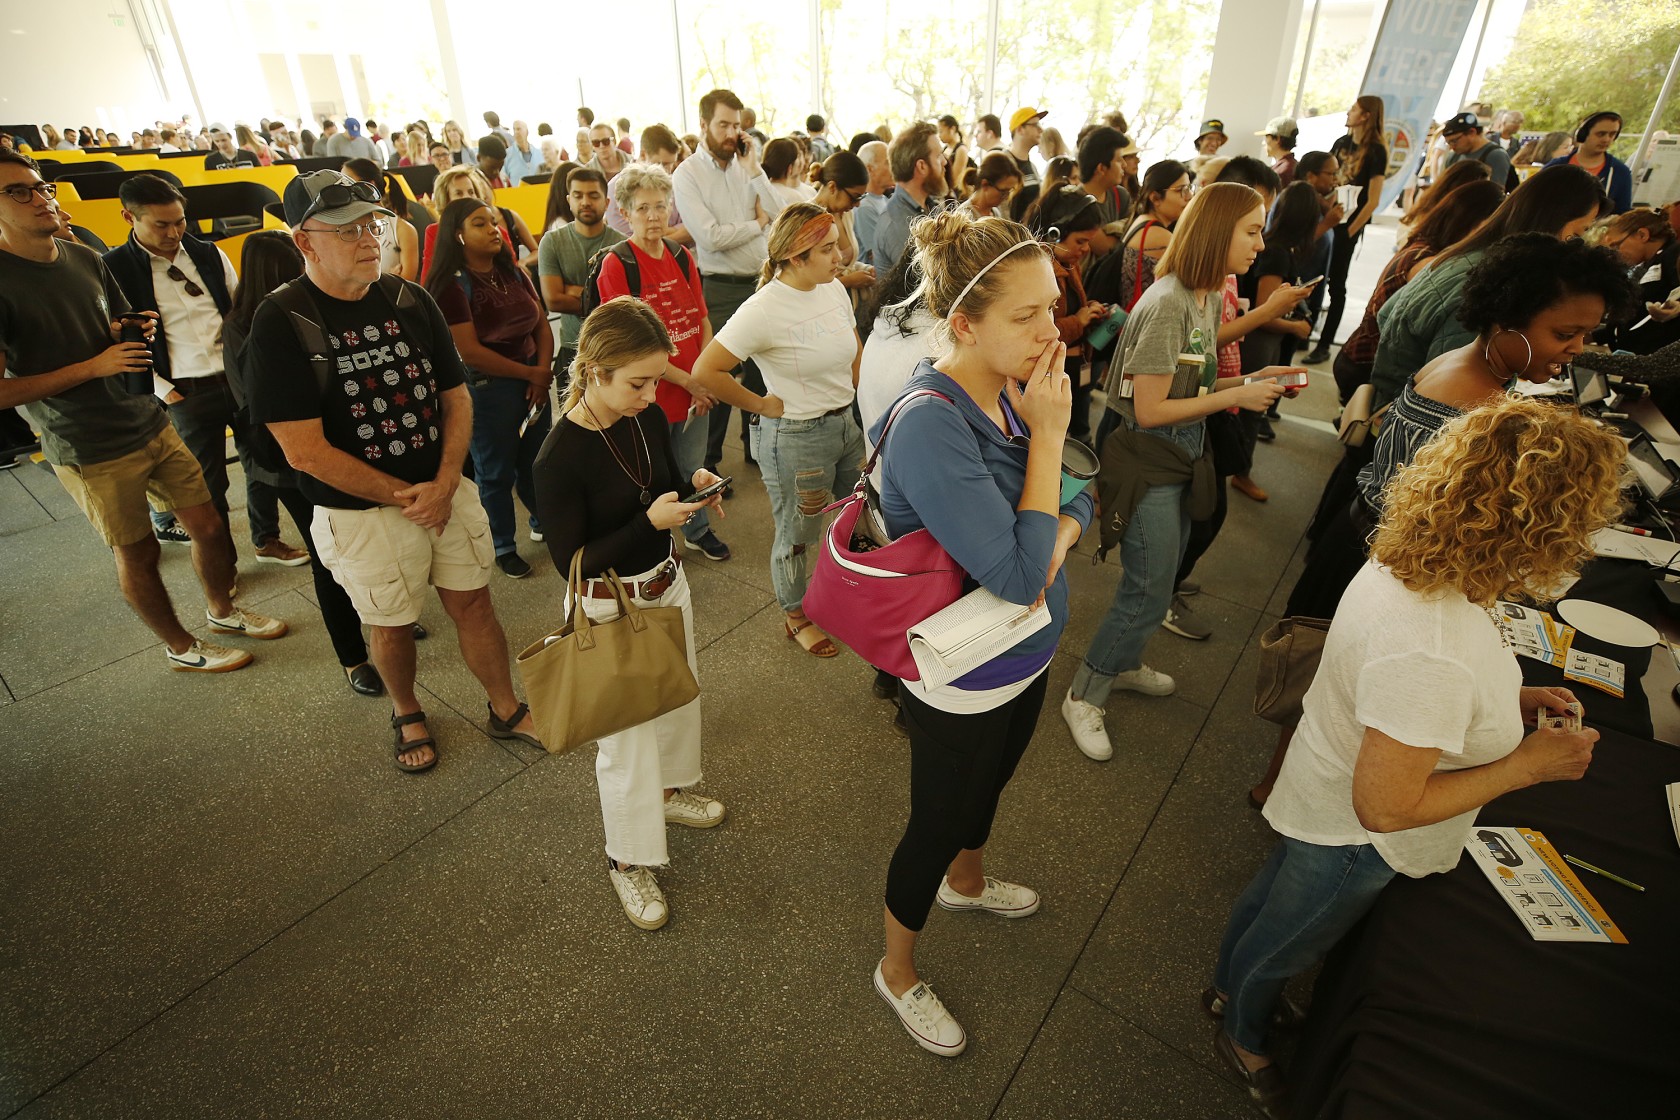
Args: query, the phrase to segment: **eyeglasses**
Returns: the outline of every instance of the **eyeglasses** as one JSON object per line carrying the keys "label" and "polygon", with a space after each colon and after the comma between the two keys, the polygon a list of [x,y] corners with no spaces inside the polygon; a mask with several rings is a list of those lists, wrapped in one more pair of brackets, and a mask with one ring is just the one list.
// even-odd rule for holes
{"label": "eyeglasses", "polygon": [[1188,200],[1194,195],[1194,186],[1190,184],[1185,184],[1171,189],[1171,193],[1175,193]]}
{"label": "eyeglasses", "polygon": [[368,222],[324,228],[320,227],[299,227],[304,232],[334,233],[342,242],[351,243],[359,241],[365,233],[370,233],[376,238],[382,237],[386,230],[388,222],[376,219]]}
{"label": "eyeglasses", "polygon": [[204,291],[177,266],[172,264],[168,267],[166,274],[170,280],[184,284],[186,293],[190,297],[198,297],[203,295]]}
{"label": "eyeglasses", "polygon": [[639,217],[648,217],[652,216],[665,217],[669,212],[669,207],[667,203],[661,202],[659,203],[638,205],[631,210],[632,214]]}
{"label": "eyeglasses", "polygon": [[854,206],[859,205],[863,199],[868,193],[867,188],[860,188],[856,190],[848,189],[844,192]]}
{"label": "eyeglasses", "polygon": [[368,182],[354,181],[346,183],[332,183],[322,188],[303,216],[303,221],[314,214],[340,208],[356,201],[380,202],[379,188]]}
{"label": "eyeglasses", "polygon": [[613,147],[613,141],[609,138],[595,138],[590,141],[591,147]]}
{"label": "eyeglasses", "polygon": [[45,200],[54,200],[58,192],[58,184],[40,181],[30,183],[16,184],[4,188],[4,192],[15,202],[21,205],[28,205],[31,201],[32,193],[37,193]]}

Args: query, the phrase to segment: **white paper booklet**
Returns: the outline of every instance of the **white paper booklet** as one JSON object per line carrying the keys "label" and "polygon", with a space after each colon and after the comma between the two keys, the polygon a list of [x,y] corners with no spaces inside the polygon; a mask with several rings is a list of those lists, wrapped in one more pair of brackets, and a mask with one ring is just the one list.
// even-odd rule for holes
{"label": "white paper booklet", "polygon": [[1050,623],[1050,612],[1046,606],[1031,607],[1008,602],[980,587],[906,631],[911,651],[926,687],[938,687],[949,683],[1015,645]]}

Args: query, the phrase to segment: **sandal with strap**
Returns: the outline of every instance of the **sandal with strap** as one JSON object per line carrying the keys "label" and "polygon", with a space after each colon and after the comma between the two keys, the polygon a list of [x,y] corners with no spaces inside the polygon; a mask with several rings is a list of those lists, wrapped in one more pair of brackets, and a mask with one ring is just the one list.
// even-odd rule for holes
{"label": "sandal with strap", "polygon": [[493,738],[501,740],[517,740],[537,749],[545,749],[543,744],[536,736],[515,730],[517,726],[529,713],[528,705],[521,702],[508,720],[504,720],[497,716],[492,705],[486,704],[489,715],[489,733]]}
{"label": "sandal with strap", "polygon": [[[799,637],[800,633],[816,625],[808,618],[796,627],[790,619],[784,618],[784,625],[787,639],[796,641],[806,651],[817,657],[826,659],[837,656],[840,651],[833,641],[825,634],[818,640],[809,643],[804,639]],[[816,633],[822,634],[819,628]]]}
{"label": "sandal with strap", "polygon": [[[400,770],[410,773],[418,773],[429,769],[437,764],[439,753],[435,740],[430,736],[415,740],[404,740],[402,727],[412,724],[426,722],[426,715],[422,710],[404,715],[391,715],[391,726],[395,733],[395,763]],[[401,756],[423,747],[431,747],[433,757],[422,763],[405,763]]]}

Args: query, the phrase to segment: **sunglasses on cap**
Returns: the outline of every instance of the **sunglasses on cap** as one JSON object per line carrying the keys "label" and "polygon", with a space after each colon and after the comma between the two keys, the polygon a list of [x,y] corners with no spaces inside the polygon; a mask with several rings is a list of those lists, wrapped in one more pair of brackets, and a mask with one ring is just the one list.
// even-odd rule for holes
{"label": "sunglasses on cap", "polygon": [[334,183],[323,187],[299,220],[299,224],[315,214],[336,209],[358,201],[376,203],[381,201],[380,191],[373,183],[355,181],[347,183]]}

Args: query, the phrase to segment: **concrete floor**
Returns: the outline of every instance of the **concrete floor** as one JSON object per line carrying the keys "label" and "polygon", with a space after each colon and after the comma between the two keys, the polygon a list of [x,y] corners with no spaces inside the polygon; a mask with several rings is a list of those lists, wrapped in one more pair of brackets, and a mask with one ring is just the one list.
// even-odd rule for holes
{"label": "concrete floor", "polygon": [[[725,459],[739,482],[720,531],[737,555],[723,566],[691,560],[710,793],[729,804],[730,820],[712,833],[673,832],[669,926],[649,935],[625,921],[604,872],[591,749],[556,757],[489,739],[481,690],[461,666],[441,610],[429,608],[419,678],[444,761],[419,778],[391,767],[385,705],[348,692],[313,603],[308,570],[251,564],[238,511],[242,604],[288,619],[294,630],[234,676],[169,674],[158,644],[121,603],[107,552],[44,465],[0,474],[0,1117],[784,1117],[1248,1117],[1246,1097],[1210,1056],[1211,1028],[1197,1004],[1228,906],[1268,850],[1271,834],[1243,797],[1271,754],[1275,730],[1250,714],[1257,642],[1299,572],[1298,543],[1339,447],[1325,422],[1336,409],[1327,365],[1256,458],[1267,505],[1233,494],[1225,532],[1196,572],[1205,589],[1193,606],[1218,629],[1205,644],[1158,633],[1146,658],[1180,682],[1170,699],[1118,694],[1108,707],[1116,758],[1093,764],[1077,752],[1055,708],[1118,580],[1117,558],[1093,567],[1089,537],[1068,565],[1074,607],[1036,739],[1001,808],[988,870],[1042,890],[1043,911],[1021,923],[934,910],[919,966],[971,1034],[968,1054],[945,1062],[916,1049],[874,992],[884,870],[907,810],[907,750],[856,657],[818,662],[782,638],[768,573],[769,503],[752,467]],[[491,585],[515,651],[555,626],[561,582],[540,545],[521,544],[536,576]],[[1392,238],[1378,228],[1354,266],[1350,331]],[[185,550],[169,549],[162,566],[184,618],[203,608]]]}

